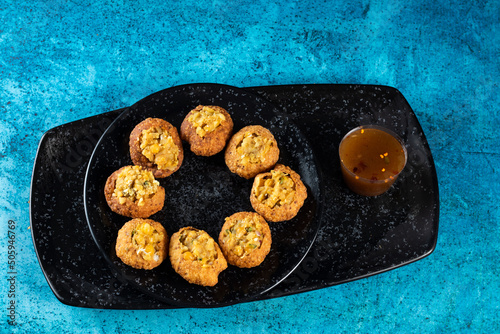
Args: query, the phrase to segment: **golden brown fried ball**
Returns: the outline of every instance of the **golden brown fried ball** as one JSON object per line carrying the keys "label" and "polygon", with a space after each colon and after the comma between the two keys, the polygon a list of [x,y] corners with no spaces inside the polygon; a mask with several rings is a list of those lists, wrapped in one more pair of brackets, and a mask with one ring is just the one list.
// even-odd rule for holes
{"label": "golden brown fried ball", "polygon": [[278,160],[279,156],[279,149],[276,140],[269,130],[259,125],[251,125],[243,128],[234,135],[230,140],[226,149],[225,156],[225,160],[226,164],[231,171],[244,178],[249,179],[260,173],[268,170],[274,166]]}
{"label": "golden brown fried ball", "polygon": [[168,236],[165,230],[161,224],[151,219],[143,219],[137,218],[128,222],[119,230],[115,248],[117,256],[126,264],[137,269],[152,269],[160,265],[167,256],[168,242]]}
{"label": "golden brown fried ball", "polygon": [[199,105],[188,113],[181,125],[180,131],[181,139],[189,143],[191,151],[197,155],[202,156],[211,156],[216,154],[223,150],[232,132],[233,126],[233,122],[231,116],[224,108],[217,106],[205,106]]}
{"label": "golden brown fried ball", "polygon": [[154,177],[151,171],[149,171],[140,166],[124,166],[109,176],[105,185],[104,192],[106,200],[111,210],[121,215],[133,218],[146,218],[159,211],[163,208],[165,197],[165,190]]}
{"label": "golden brown fried ball", "polygon": [[272,241],[271,232],[267,223],[263,217],[257,213],[253,212],[238,212],[225,219],[225,222],[219,235],[219,244],[224,255],[229,264],[242,268],[250,268],[258,266],[263,262],[270,250]]}
{"label": "golden brown fried ball", "polygon": [[218,245],[213,238],[209,236],[207,232],[191,227],[184,227],[172,235],[169,248],[169,256],[173,269],[181,276],[190,283],[205,286],[215,286],[218,282],[218,275],[227,268],[227,263]]}
{"label": "golden brown fried ball", "polygon": [[183,161],[184,154],[181,140],[177,130],[171,123],[159,118],[148,118],[136,125],[131,133],[129,142],[131,159],[135,165],[139,165],[151,170],[156,178],[164,178],[170,175],[179,169]]}
{"label": "golden brown fried ball", "polygon": [[307,196],[307,190],[300,177],[297,173],[288,167],[278,163],[271,171],[257,175],[252,186],[250,198],[251,204],[255,211],[260,214],[268,221],[277,222],[289,220],[296,216],[301,207],[302,207]]}

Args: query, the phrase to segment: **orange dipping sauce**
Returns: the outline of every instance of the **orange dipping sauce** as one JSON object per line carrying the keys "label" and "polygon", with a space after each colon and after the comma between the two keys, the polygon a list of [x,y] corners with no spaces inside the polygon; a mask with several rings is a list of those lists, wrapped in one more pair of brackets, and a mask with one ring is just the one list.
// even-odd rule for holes
{"label": "orange dipping sauce", "polygon": [[405,166],[407,158],[407,152],[400,138],[389,130],[378,126],[370,125],[368,126],[362,126],[352,130],[344,137],[339,146],[339,152],[343,176],[346,183],[351,190],[361,195],[370,196],[380,195],[389,189]]}

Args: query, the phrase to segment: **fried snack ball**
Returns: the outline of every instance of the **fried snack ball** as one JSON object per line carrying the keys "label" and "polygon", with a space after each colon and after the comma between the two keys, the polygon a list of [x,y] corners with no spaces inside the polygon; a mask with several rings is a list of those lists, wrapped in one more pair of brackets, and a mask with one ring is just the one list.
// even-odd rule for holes
{"label": "fried snack ball", "polygon": [[179,169],[183,161],[184,154],[181,140],[177,130],[171,123],[159,118],[148,118],[135,126],[130,135],[129,143],[131,159],[133,163],[151,170],[156,178],[164,178],[170,175]]}
{"label": "fried snack ball", "polygon": [[275,138],[269,130],[259,125],[251,125],[243,128],[234,135],[230,140],[226,149],[225,156],[225,161],[230,171],[237,174],[242,177],[249,179],[260,173],[268,170],[274,166],[278,160],[280,152]]}
{"label": "fried snack ball", "polygon": [[231,116],[224,108],[217,106],[207,106],[199,105],[187,114],[181,125],[180,131],[181,139],[189,143],[191,151],[197,155],[202,156],[211,156],[216,154],[223,150],[233,130],[233,122]]}
{"label": "fried snack ball", "polygon": [[160,223],[150,219],[146,219],[136,218],[124,224],[122,228],[119,230],[115,248],[117,256],[126,264],[137,269],[145,269],[150,270],[160,265],[167,256],[168,242],[168,236],[164,228]]}
{"label": "fried snack ball", "polygon": [[182,277],[190,283],[205,286],[215,286],[218,282],[218,275],[227,268],[227,263],[218,245],[213,238],[209,236],[207,232],[189,226],[182,228],[177,232],[172,235],[169,248],[169,256],[173,269]]}
{"label": "fried snack ball", "polygon": [[289,220],[296,216],[301,207],[302,207],[307,196],[307,190],[300,177],[297,173],[288,167],[278,163],[271,171],[257,175],[255,178],[251,191],[250,200],[252,206],[256,212],[263,216],[266,221],[277,222]]}
{"label": "fried snack ball", "polygon": [[272,241],[271,232],[267,223],[263,217],[257,213],[253,212],[238,212],[228,217],[227,217],[219,235],[219,244],[226,259],[229,264],[242,268],[250,268],[258,266],[263,262],[270,250]]}
{"label": "fried snack ball", "polygon": [[159,211],[163,208],[165,197],[165,190],[154,177],[152,172],[147,170],[140,166],[124,166],[111,174],[107,179],[104,190],[105,197],[108,204],[112,211],[121,215],[133,218],[146,218]]}

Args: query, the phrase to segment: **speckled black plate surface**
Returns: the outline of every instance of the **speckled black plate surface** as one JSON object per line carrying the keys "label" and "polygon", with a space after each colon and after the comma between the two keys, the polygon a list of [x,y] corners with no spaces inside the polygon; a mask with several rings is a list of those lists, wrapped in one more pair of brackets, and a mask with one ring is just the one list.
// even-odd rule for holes
{"label": "speckled black plate surface", "polygon": [[[94,240],[112,266],[126,279],[134,283],[139,289],[165,302],[184,307],[202,307],[221,306],[254,299],[280,283],[295,269],[307,253],[315,239],[319,226],[320,179],[312,149],[298,128],[270,103],[253,94],[231,86],[211,84],[196,84],[173,87],[146,97],[125,111],[113,122],[100,139],[89,161],[84,190],[84,202],[87,219]],[[247,125],[262,125],[273,133],[280,149],[279,163],[289,166],[300,174],[308,190],[308,197],[298,215],[290,221],[270,224],[272,240],[271,252],[260,266],[250,269],[243,269],[231,266],[220,274],[218,284],[214,287],[206,287],[190,284],[173,271],[168,258],[155,270],[137,270],[122,263],[115,253],[115,242],[118,230],[130,219],[112,212],[107,205],[103,193],[104,185],[108,176],[120,167],[131,164],[128,142],[130,133],[137,124],[148,117],[158,117],[166,120],[179,129],[186,114],[200,104],[221,106],[229,112],[233,119],[235,132]],[[182,227],[191,226],[207,231],[216,241],[225,218],[238,211],[253,211],[249,199],[252,180],[247,180],[231,173],[225,164],[223,152],[211,157],[200,157],[193,154],[185,143],[185,156],[181,168],[170,177],[158,180],[167,193],[164,208],[150,218],[162,223],[170,237]]]}
{"label": "speckled black plate surface", "polygon": [[[424,133],[412,109],[402,94],[393,87],[368,85],[308,85],[249,87],[243,89],[264,98],[280,108],[284,115],[296,124],[312,146],[321,174],[321,185],[323,204],[318,235],[308,254],[294,271],[276,287],[260,295],[256,299],[275,298],[349,282],[397,268],[419,260],[431,254],[436,246],[439,224],[439,194],[437,177],[432,156]],[[46,132],[40,141],[32,175],[30,202],[31,231],[35,250],[42,270],[52,291],[61,302],[73,306],[108,309],[167,309],[179,307],[151,297],[111,268],[91,236],[83,208],[83,184],[89,158],[99,138],[109,125],[124,110],[115,110],[53,128]],[[339,142],[345,133],[355,126],[369,123],[378,124],[390,128],[402,137],[408,151],[408,164],[390,191],[376,198],[365,198],[351,193],[343,183],[337,151]]]}

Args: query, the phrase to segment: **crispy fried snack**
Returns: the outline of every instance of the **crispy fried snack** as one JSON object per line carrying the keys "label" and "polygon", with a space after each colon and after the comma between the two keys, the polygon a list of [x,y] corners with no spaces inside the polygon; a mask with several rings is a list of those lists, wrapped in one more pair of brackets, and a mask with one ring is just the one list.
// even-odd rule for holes
{"label": "crispy fried snack", "polygon": [[262,216],[254,212],[238,212],[225,219],[225,222],[219,235],[219,244],[223,253],[229,264],[242,268],[250,268],[258,266],[263,262],[270,250],[272,241],[271,232],[267,223]]}
{"label": "crispy fried snack", "polygon": [[104,190],[106,200],[111,210],[121,215],[133,218],[146,218],[159,211],[163,208],[165,196],[165,190],[154,177],[151,171],[146,170],[140,166],[124,166],[110,175],[107,180]]}
{"label": "crispy fried snack", "polygon": [[134,164],[144,167],[152,171],[156,178],[164,178],[170,175],[179,169],[183,161],[184,154],[181,140],[177,130],[173,125],[163,119],[155,118],[148,118],[136,125],[131,133],[129,142],[131,158]]}
{"label": "crispy fried snack", "polygon": [[189,143],[191,151],[197,155],[202,156],[211,156],[216,154],[223,150],[233,130],[233,122],[231,116],[224,108],[216,106],[205,106],[199,105],[188,113],[182,123],[180,129],[181,139]]}
{"label": "crispy fried snack", "polygon": [[172,235],[169,248],[169,256],[173,269],[181,276],[190,283],[205,286],[215,286],[218,282],[218,275],[227,268],[227,263],[219,247],[212,237],[209,236],[207,232],[191,227],[184,227]]}
{"label": "crispy fried snack", "polygon": [[160,265],[167,256],[168,242],[168,236],[165,230],[161,224],[153,220],[136,218],[124,224],[122,228],[119,230],[115,248],[117,256],[126,264],[137,269],[152,269]]}
{"label": "crispy fried snack", "polygon": [[300,177],[297,173],[288,167],[278,163],[272,170],[266,173],[262,173],[256,176],[251,190],[250,199],[251,204],[255,211],[261,215],[268,221],[277,222],[289,220],[296,216],[301,207],[302,207],[307,196],[307,190]]}
{"label": "crispy fried snack", "polygon": [[275,138],[269,130],[259,125],[251,125],[243,128],[234,135],[229,141],[225,154],[225,160],[226,164],[231,171],[244,178],[249,179],[260,173],[268,170],[274,166],[278,160],[280,152]]}

